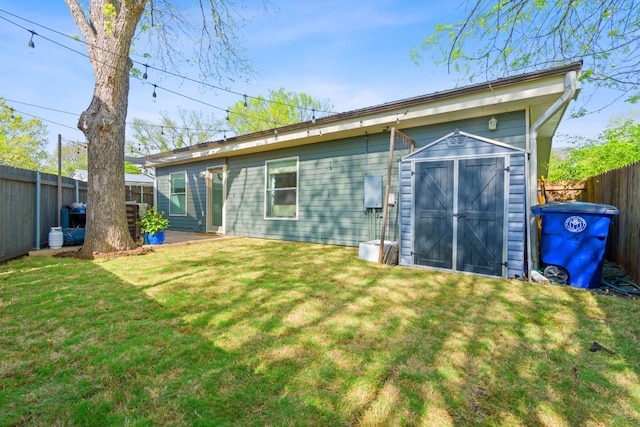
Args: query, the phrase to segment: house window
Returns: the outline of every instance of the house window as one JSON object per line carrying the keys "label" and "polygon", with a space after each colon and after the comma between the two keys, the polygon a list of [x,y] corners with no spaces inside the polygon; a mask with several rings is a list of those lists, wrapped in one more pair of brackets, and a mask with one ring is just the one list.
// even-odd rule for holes
{"label": "house window", "polygon": [[298,157],[286,159],[266,162],[265,210],[265,217],[273,219],[297,219],[298,189]]}
{"label": "house window", "polygon": [[186,215],[186,203],[187,199],[186,194],[186,172],[181,172],[179,173],[172,173],[170,176],[171,187],[170,196],[170,207],[169,211],[170,215]]}

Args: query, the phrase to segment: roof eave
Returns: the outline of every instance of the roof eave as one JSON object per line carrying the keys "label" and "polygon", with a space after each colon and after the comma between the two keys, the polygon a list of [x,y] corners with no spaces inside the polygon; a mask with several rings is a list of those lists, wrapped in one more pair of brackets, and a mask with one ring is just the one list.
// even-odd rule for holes
{"label": "roof eave", "polygon": [[552,103],[564,89],[564,77],[567,72],[580,70],[582,63],[577,62],[565,66],[497,80],[456,89],[401,100],[330,116],[319,118],[314,122],[304,122],[226,139],[227,140],[203,143],[181,149],[149,156],[145,158],[145,165],[149,167],[190,162],[199,159],[245,154],[320,142],[332,139],[348,137],[357,134],[380,132],[401,122],[402,129],[450,120],[456,115],[467,117],[499,113],[528,107],[534,103],[541,104]]}

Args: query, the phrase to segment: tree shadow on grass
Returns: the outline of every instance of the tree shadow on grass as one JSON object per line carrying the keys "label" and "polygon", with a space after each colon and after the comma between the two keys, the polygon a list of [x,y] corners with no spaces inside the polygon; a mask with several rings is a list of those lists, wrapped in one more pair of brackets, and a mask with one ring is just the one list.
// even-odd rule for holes
{"label": "tree shadow on grass", "polygon": [[[34,281],[25,267],[10,294],[2,295],[2,300],[17,298],[2,317],[3,336],[15,336],[18,330],[25,330],[24,339],[4,340],[1,359],[17,361],[9,370],[4,363],[4,384],[12,384],[11,391],[0,396],[0,404],[9,423],[46,423],[107,424],[142,423],[182,425],[484,425],[489,424],[540,425],[629,424],[638,419],[637,384],[625,383],[631,369],[637,378],[637,357],[628,341],[638,332],[635,325],[629,334],[615,331],[608,322],[628,322],[609,305],[585,292],[518,282],[374,265],[355,259],[354,249],[317,245],[247,240],[226,243],[212,242],[143,257],[143,264],[126,259],[99,263],[74,260],[78,267],[74,277],[57,277],[26,292]],[[622,350],[614,356],[587,351],[592,339]]]}
{"label": "tree shadow on grass", "polygon": [[[303,245],[278,242],[251,249],[233,249],[234,259],[210,255],[190,262],[212,266],[210,283],[199,289],[185,280],[167,287],[166,292],[191,292],[194,296],[175,305],[184,319],[223,349],[239,354],[254,371],[266,375],[279,392],[265,400],[261,408],[272,408],[264,419],[246,414],[245,422],[279,420],[276,408],[291,407],[291,423],[305,419],[342,424],[380,424],[438,422],[446,424],[506,423],[537,424],[611,422],[617,418],[636,420],[637,410],[610,411],[612,401],[633,408],[634,390],[608,376],[618,360],[604,363],[587,350],[595,327],[581,323],[598,307],[590,296],[571,289],[534,289],[532,284],[416,270],[407,275],[406,269],[390,269],[344,257],[354,250],[316,245]],[[227,286],[230,272],[240,275],[233,286]]]}

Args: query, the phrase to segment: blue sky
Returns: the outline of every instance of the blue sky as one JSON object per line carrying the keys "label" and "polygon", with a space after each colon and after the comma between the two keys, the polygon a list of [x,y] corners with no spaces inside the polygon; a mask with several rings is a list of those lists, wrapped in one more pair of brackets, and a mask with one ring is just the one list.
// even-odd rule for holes
{"label": "blue sky", "polygon": [[[304,92],[316,98],[329,100],[337,113],[448,89],[467,84],[461,76],[448,74],[446,68],[427,64],[418,67],[411,60],[410,53],[436,25],[457,20],[462,12],[457,2],[371,0],[359,2],[340,0],[311,1],[271,0],[278,11],[269,15],[259,14],[239,32],[257,73],[247,82],[209,82],[214,85],[227,87],[234,92],[256,96],[281,87],[291,91]],[[79,33],[63,0],[42,0],[23,2],[0,0],[1,16],[23,28],[0,18],[0,94],[14,110],[64,125],[45,122],[50,133],[48,151],[54,151],[58,133],[67,141],[84,141],[84,136],[76,127],[77,117],[90,104],[93,88],[93,75],[87,58],[38,36],[34,36],[35,49],[28,48],[29,30],[76,50],[85,51],[82,45],[36,25],[36,23],[68,35]],[[178,108],[201,111],[206,115],[222,119],[226,113],[221,111],[240,99],[238,95],[197,85],[150,71],[147,85],[132,79],[127,122],[139,118],[159,123],[161,111],[172,113]],[[595,137],[614,115],[630,110],[630,106],[620,105],[582,119],[565,119],[557,133]],[[214,108],[158,89],[156,103],[152,102],[153,87],[149,83],[164,87],[220,108]],[[606,104],[613,96],[600,91],[592,105]],[[179,74],[198,79],[196,70],[179,69]],[[163,67],[150,61],[151,66]]]}

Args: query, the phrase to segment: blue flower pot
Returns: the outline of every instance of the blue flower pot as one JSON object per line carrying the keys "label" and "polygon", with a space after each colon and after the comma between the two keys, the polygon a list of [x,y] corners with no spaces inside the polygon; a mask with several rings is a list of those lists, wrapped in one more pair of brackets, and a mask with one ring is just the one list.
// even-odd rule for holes
{"label": "blue flower pot", "polygon": [[164,231],[160,231],[155,234],[147,233],[147,237],[149,244],[154,245],[158,245],[163,243],[165,238],[165,233]]}

